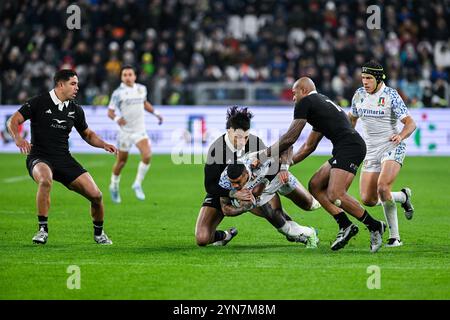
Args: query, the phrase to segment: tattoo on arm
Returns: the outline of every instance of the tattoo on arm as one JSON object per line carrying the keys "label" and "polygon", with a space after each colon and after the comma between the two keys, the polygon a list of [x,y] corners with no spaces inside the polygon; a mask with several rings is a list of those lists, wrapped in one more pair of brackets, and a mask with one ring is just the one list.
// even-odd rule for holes
{"label": "tattoo on arm", "polygon": [[241,214],[252,209],[253,209],[253,204],[249,201],[243,201],[241,202],[241,206],[237,208],[232,205],[231,203],[231,199],[227,197],[220,197],[220,202],[222,210],[223,213],[227,216],[236,216]]}

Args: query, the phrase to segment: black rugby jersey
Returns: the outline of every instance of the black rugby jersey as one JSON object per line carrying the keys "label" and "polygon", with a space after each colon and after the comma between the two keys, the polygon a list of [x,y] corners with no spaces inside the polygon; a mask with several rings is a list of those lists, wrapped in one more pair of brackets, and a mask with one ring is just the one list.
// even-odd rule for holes
{"label": "black rugby jersey", "polygon": [[343,110],[333,102],[327,96],[316,93],[308,95],[296,103],[294,111],[294,119],[306,119],[309,124],[313,127],[313,130],[321,133],[333,143],[333,145],[337,144],[343,139],[349,136],[349,134],[353,135],[357,132],[352,126],[344,110]]}
{"label": "black rugby jersey", "polygon": [[[220,178],[227,165],[231,163],[236,163],[239,158],[237,152],[230,149],[225,140],[226,133],[215,140],[208,150],[207,162],[204,168],[204,183],[206,191],[209,195],[220,197],[218,196],[227,197],[229,194],[229,190],[222,188],[219,184]],[[265,149],[266,147],[262,140],[257,136],[250,134],[247,142],[245,146],[245,150],[241,156],[246,153],[259,151]]]}
{"label": "black rugby jersey", "polygon": [[71,101],[60,110],[57,104],[54,103],[49,92],[48,92],[32,98],[27,102],[18,110],[26,120],[30,118],[31,124],[31,142],[32,146],[30,155],[45,155],[51,157],[58,157],[65,156],[70,154],[68,140],[73,126],[80,134],[88,128],[83,109],[75,103]]}

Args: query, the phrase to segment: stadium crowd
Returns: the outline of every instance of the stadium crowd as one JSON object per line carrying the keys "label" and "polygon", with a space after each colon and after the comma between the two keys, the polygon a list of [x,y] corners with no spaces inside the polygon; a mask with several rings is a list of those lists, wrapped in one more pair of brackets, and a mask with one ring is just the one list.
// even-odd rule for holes
{"label": "stadium crowd", "polygon": [[310,0],[306,1],[267,0],[119,0],[115,1],[85,0],[76,2],[81,9],[81,30],[69,30],[66,26],[68,1],[7,0],[0,2],[0,40],[1,104],[19,104],[41,91],[52,87],[52,76],[58,68],[75,68],[79,76],[80,90],[77,100],[82,104],[107,105],[110,94],[120,82],[119,73],[122,65],[131,64],[138,69],[138,81],[150,87],[150,96],[157,90],[162,91],[162,104],[194,104],[193,87],[198,82],[238,81],[245,82],[284,83],[289,88],[295,79],[305,75],[313,78],[319,90],[344,106],[348,106],[355,89],[361,85],[360,66],[370,58],[378,59],[387,69],[387,84],[399,90],[409,107],[449,107],[447,95],[450,69],[450,42],[449,38],[450,0],[378,1],[381,11],[381,29],[369,30],[365,24],[369,15],[366,11],[371,1]]}

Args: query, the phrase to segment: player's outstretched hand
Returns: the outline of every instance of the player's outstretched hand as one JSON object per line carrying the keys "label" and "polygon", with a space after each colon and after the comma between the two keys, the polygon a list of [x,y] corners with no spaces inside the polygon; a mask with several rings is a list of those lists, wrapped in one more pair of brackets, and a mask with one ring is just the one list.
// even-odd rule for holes
{"label": "player's outstretched hand", "polygon": [[397,145],[402,141],[402,137],[398,134],[395,134],[391,136],[390,141],[394,143],[396,145]]}
{"label": "player's outstretched hand", "polygon": [[30,144],[27,140],[20,138],[16,140],[16,146],[21,150],[19,151],[23,154],[29,154],[31,150],[32,144]]}
{"label": "player's outstretched hand", "polygon": [[108,152],[112,153],[117,154],[118,152],[117,148],[113,145],[106,143],[105,142],[104,149],[105,150]]}
{"label": "player's outstretched hand", "polygon": [[279,171],[278,175],[280,182],[283,182],[281,183],[286,184],[288,182],[289,176],[289,171],[284,170],[280,170],[282,171]]}

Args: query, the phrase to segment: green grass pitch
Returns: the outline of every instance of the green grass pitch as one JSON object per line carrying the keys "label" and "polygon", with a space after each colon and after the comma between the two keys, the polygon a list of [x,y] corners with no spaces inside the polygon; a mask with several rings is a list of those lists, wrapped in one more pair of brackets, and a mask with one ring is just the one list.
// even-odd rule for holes
{"label": "green grass pitch", "polygon": [[[413,201],[416,211],[413,220],[407,222],[399,205],[398,209],[400,230],[404,246],[396,248],[383,248],[376,254],[369,253],[369,232],[358,222],[360,233],[343,249],[334,253],[329,247],[338,230],[336,223],[323,209],[313,212],[303,212],[284,198],[282,203],[294,219],[302,224],[317,227],[321,241],[318,250],[309,250],[298,244],[288,242],[268,222],[249,213],[233,218],[225,218],[221,225],[224,229],[233,226],[239,228],[239,235],[225,247],[196,247],[194,229],[198,212],[204,196],[202,165],[173,165],[169,156],[154,156],[151,168],[144,183],[148,199],[143,202],[137,201],[130,187],[136,172],[138,157],[133,154],[123,172],[121,185],[122,205],[113,205],[107,191],[114,157],[109,155],[74,155],[89,170],[104,194],[105,210],[105,229],[114,243],[111,247],[95,245],[92,236],[93,230],[87,201],[58,183],[53,185],[49,227],[49,242],[44,246],[33,245],[31,239],[37,228],[35,213],[35,184],[27,175],[24,156],[16,154],[0,154],[0,299],[283,299],[450,299],[450,211],[449,157],[408,157],[395,185],[396,190],[406,185],[413,189]],[[311,157],[290,169],[304,185],[327,157]],[[81,289],[67,289],[67,268],[72,265],[79,266],[81,274]],[[374,265],[380,268],[380,289],[367,289],[368,267]],[[383,215],[381,207],[369,208],[373,216],[381,219]],[[358,198],[358,176],[351,187],[350,193]]]}

